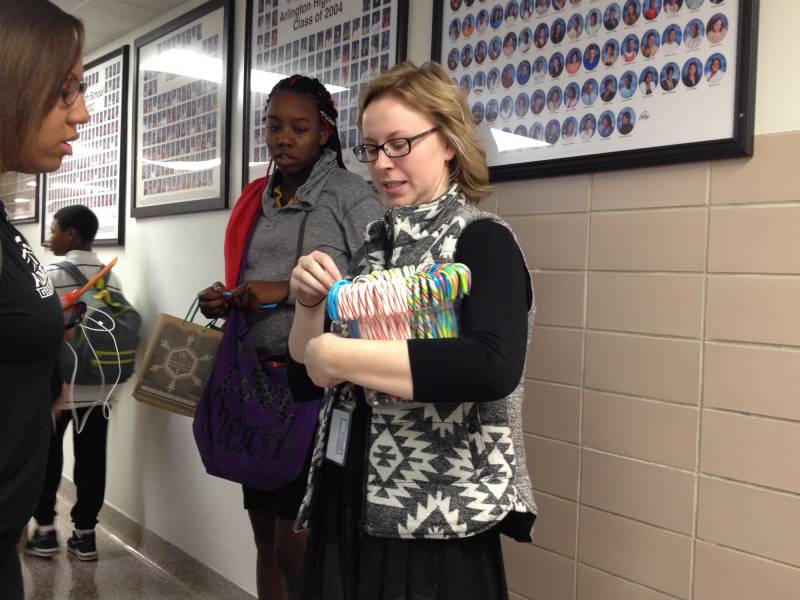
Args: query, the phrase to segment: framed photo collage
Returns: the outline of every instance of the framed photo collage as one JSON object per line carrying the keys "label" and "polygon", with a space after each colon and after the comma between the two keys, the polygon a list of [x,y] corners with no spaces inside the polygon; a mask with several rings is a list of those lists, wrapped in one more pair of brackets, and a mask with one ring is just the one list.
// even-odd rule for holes
{"label": "framed photo collage", "polygon": [[[463,94],[485,149],[493,181],[752,154],[758,0],[432,0],[432,58],[443,65]],[[138,218],[227,208],[231,142],[234,0],[211,0],[134,41],[133,142],[131,216]],[[243,185],[265,174],[269,161],[264,120],[269,91],[281,79],[297,72],[321,80],[330,91],[338,111],[338,128],[347,168],[368,177],[366,168],[348,150],[363,142],[357,123],[359,94],[373,78],[405,59],[410,0],[246,0],[242,169]],[[11,222],[41,222],[41,241],[46,244],[53,215],[64,206],[80,203],[91,207],[101,221],[96,243],[123,246],[126,202],[129,47],[124,46],[85,65],[86,101],[92,119],[78,128],[80,138],[57,172],[37,177],[8,172],[0,177],[0,198]]]}
{"label": "framed photo collage", "polygon": [[733,0],[439,0],[434,9],[434,53],[467,98],[472,118],[483,140],[494,180],[703,158],[751,153],[754,112],[754,62],[757,3]]}

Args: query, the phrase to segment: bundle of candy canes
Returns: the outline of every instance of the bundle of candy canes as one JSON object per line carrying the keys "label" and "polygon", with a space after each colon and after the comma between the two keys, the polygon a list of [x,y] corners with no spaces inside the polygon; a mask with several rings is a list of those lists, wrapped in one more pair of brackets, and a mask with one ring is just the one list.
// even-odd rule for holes
{"label": "bundle of candy canes", "polygon": [[471,290],[471,274],[469,268],[462,263],[441,263],[428,266],[398,268],[376,271],[357,277],[352,281],[345,280],[337,281],[328,293],[327,304],[328,313],[333,321],[354,321],[354,335],[363,339],[404,339],[449,338],[458,336],[458,322],[455,310],[459,300]]}

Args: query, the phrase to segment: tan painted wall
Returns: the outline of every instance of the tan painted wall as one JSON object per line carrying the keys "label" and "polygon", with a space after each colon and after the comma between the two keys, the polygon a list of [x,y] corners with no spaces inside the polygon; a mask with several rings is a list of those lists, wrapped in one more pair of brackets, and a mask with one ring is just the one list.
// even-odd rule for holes
{"label": "tan painted wall", "polygon": [[534,546],[505,544],[508,580],[514,600],[666,600],[673,597],[700,600],[794,600],[800,596],[800,231],[800,132],[757,137],[754,158],[501,184],[490,204],[514,226],[533,271],[539,313],[528,360],[525,426],[529,460],[541,513]]}

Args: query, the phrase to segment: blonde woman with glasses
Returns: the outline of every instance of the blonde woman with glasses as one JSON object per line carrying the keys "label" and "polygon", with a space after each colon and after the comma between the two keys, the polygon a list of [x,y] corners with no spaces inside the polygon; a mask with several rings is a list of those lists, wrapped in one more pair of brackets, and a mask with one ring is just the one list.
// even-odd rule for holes
{"label": "blonde woman with glasses", "polygon": [[[313,384],[327,389],[309,482],[298,523],[311,529],[300,593],[301,600],[415,600],[503,600],[508,597],[499,534],[529,543],[536,513],[525,458],[520,417],[523,372],[533,311],[533,292],[527,266],[513,233],[497,216],[480,211],[476,205],[490,193],[486,160],[462,96],[439,64],[400,64],[373,81],[362,96],[359,121],[365,141],[353,151],[366,165],[388,213],[368,227],[365,244],[350,276],[387,268],[453,261],[465,263],[472,270],[472,293],[462,301],[460,338],[374,341],[347,338],[326,331],[324,303],[296,310],[289,345],[293,360],[293,394],[313,397]],[[319,304],[341,273],[324,253],[316,252],[300,258],[289,285],[303,306]],[[346,459],[336,462],[324,458],[331,419],[348,413],[349,427],[338,429],[335,439],[347,439]],[[400,398],[395,402],[369,407],[364,399],[364,387]]]}

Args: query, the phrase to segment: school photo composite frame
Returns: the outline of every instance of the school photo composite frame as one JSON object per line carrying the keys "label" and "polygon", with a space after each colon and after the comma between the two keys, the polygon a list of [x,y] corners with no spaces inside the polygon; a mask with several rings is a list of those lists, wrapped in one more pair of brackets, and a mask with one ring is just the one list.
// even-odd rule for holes
{"label": "school photo composite frame", "polygon": [[139,218],[228,208],[228,175],[229,171],[231,84],[233,29],[233,0],[211,0],[134,41],[137,67],[134,106],[134,141],[132,217]]}
{"label": "school photo composite frame", "polygon": [[372,79],[406,58],[409,0],[305,0],[301,2],[286,0],[247,0],[245,54],[245,108],[243,128],[243,185],[265,175],[269,159],[266,141],[265,104],[270,90],[280,79],[296,73],[319,79],[330,91],[339,115],[337,124],[345,164],[348,169],[368,178],[366,166],[355,159],[351,149],[362,142],[361,133],[356,124],[359,94]]}
{"label": "school photo composite frame", "polygon": [[27,174],[15,172],[0,173],[0,201],[4,205],[9,222],[16,224],[36,223],[39,218],[39,206],[41,191],[41,176]]}
{"label": "school photo composite frame", "polygon": [[431,59],[440,62],[466,96],[470,112],[487,155],[491,180],[498,181],[751,155],[754,133],[758,0],[434,0]]}
{"label": "school photo composite frame", "polygon": [[93,245],[124,245],[127,151],[128,96],[129,66],[129,46],[125,45],[86,64],[84,68],[84,80],[88,85],[83,98],[90,116],[90,121],[77,127],[79,139],[72,144],[73,154],[65,157],[57,171],[43,175],[43,194],[41,228],[41,244],[48,247],[50,228],[54,214],[63,207],[80,204],[89,207],[98,218],[99,226]]}

